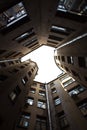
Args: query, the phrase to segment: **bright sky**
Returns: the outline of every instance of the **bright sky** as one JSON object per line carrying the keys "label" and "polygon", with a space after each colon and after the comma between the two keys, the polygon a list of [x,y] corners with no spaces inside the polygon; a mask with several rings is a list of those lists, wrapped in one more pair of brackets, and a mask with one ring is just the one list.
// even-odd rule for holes
{"label": "bright sky", "polygon": [[46,83],[47,83],[55,79],[56,78],[58,78],[56,77],[62,73],[62,72],[56,65],[54,59],[54,49],[53,47],[49,47],[44,45],[44,46],[39,47],[39,48],[23,57],[22,60],[23,61],[30,59],[35,62],[37,63],[39,70],[38,69],[38,74],[35,78],[34,80],[39,82]]}

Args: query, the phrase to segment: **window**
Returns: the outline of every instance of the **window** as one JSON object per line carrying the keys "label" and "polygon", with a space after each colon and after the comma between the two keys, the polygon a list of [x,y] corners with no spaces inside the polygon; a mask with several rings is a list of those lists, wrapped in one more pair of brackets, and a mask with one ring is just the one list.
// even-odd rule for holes
{"label": "window", "polygon": [[69,95],[72,96],[76,95],[86,90],[86,88],[82,86],[78,85],[71,90],[69,90]]}
{"label": "window", "polygon": [[1,29],[4,28],[8,27],[12,25],[18,21],[22,19],[27,16],[27,14],[22,2],[21,2],[17,4],[7,10],[0,14],[1,24],[1,28],[0,26]]}
{"label": "window", "polygon": [[[85,0],[83,1],[79,0],[81,1],[73,0],[60,0],[58,3],[57,11],[63,13],[63,16],[67,16],[65,17],[68,18],[81,22],[84,22],[86,20],[87,12],[87,2]],[[84,18],[83,19],[83,20],[80,19]]]}
{"label": "window", "polygon": [[84,68],[87,67],[87,57],[78,57],[78,62],[79,66]]}
{"label": "window", "polygon": [[46,102],[42,101],[43,100],[38,100],[37,105],[37,107],[44,109],[46,109]]}
{"label": "window", "polygon": [[0,75],[0,82],[1,82],[5,81],[8,77],[5,75]]}
{"label": "window", "polygon": [[25,113],[25,112],[21,114],[18,124],[18,127],[23,128],[28,128],[29,126],[30,114],[29,113]]}
{"label": "window", "polygon": [[67,60],[69,64],[73,64],[74,63],[73,58],[72,56],[67,56]]}
{"label": "window", "polygon": [[87,77],[85,75],[84,79],[85,77],[85,81],[87,81]]}
{"label": "window", "polygon": [[63,56],[61,56],[62,61],[65,62],[65,57]]}
{"label": "window", "polygon": [[81,101],[78,105],[79,108],[83,115],[83,116],[87,118],[87,99],[85,99]]}
{"label": "window", "polygon": [[47,123],[46,118],[39,116],[37,116],[36,121],[35,130],[47,130]]}
{"label": "window", "polygon": [[30,88],[30,92],[34,94],[36,90],[34,88]]}
{"label": "window", "polygon": [[58,56],[59,61],[60,60],[60,56]]}
{"label": "window", "polygon": [[62,26],[52,25],[51,30],[51,32],[63,34],[61,35],[69,35],[73,30],[74,29],[67,28]]}
{"label": "window", "polygon": [[39,93],[39,95],[45,97],[45,92],[40,90]]}
{"label": "window", "polygon": [[[25,40],[33,35],[35,35],[33,28],[30,29],[19,36],[15,38],[15,41],[19,42],[19,43]],[[13,38],[13,40],[14,40],[14,39]]]}
{"label": "window", "polygon": [[32,74],[30,70],[28,73],[28,74],[30,78]]}
{"label": "window", "polygon": [[40,84],[40,88],[45,89],[45,85],[44,84]]}
{"label": "window", "polygon": [[9,61],[9,63],[8,61],[9,65],[13,65],[14,64],[13,61]]}
{"label": "window", "polygon": [[30,97],[28,97],[26,103],[27,104],[31,106],[32,104],[33,106],[34,100],[34,99]]}
{"label": "window", "polygon": [[0,63],[1,68],[2,67],[6,67],[6,64],[4,63]]}
{"label": "window", "polygon": [[68,121],[64,113],[61,113],[63,114],[59,116],[59,120],[60,128],[64,128],[68,126],[69,126]]}
{"label": "window", "polygon": [[13,71],[8,71],[11,73],[16,73],[20,70],[16,69],[11,70]]}
{"label": "window", "polygon": [[50,85],[50,87],[53,87],[55,85],[54,82],[51,82]]}
{"label": "window", "polygon": [[55,97],[57,98],[54,98],[54,104],[57,105],[61,104],[60,98],[59,97]]}
{"label": "window", "polygon": [[58,41],[62,41],[64,39],[61,37],[56,36],[52,35],[48,35],[50,36],[47,38]]}
{"label": "window", "polygon": [[52,89],[51,90],[53,94],[56,93],[56,89],[54,88]]}
{"label": "window", "polygon": [[21,92],[21,88],[20,90],[19,86],[15,86],[17,87],[9,94],[9,98],[10,98],[13,103],[17,98]]}
{"label": "window", "polygon": [[71,78],[72,79],[70,79],[62,84],[64,85],[62,86],[66,87],[75,81],[75,80]]}
{"label": "window", "polygon": [[26,76],[23,78],[22,79],[22,83],[25,85],[27,83],[28,79]]}
{"label": "window", "polygon": [[81,79],[78,73],[73,70],[71,70],[73,75],[79,78],[80,79]]}

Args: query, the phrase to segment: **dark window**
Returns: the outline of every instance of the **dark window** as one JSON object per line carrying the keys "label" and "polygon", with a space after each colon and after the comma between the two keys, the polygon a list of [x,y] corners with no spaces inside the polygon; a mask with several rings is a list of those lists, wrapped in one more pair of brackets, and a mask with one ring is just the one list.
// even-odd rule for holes
{"label": "dark window", "polygon": [[20,66],[21,69],[26,67],[22,65],[23,66]]}
{"label": "dark window", "polygon": [[50,87],[53,87],[55,85],[54,82],[51,82],[50,85]]}
{"label": "dark window", "polygon": [[6,64],[4,63],[0,63],[1,68],[2,67],[6,67]]}
{"label": "dark window", "polygon": [[58,56],[59,61],[60,60],[60,56]]}
{"label": "dark window", "polygon": [[54,98],[54,103],[56,107],[58,105],[61,104],[60,98],[59,97],[55,97],[57,98]]}
{"label": "dark window", "polygon": [[73,70],[71,70],[73,75],[79,78],[80,79],[81,79],[78,73]]}
{"label": "dark window", "polygon": [[[19,36],[15,38],[16,41],[20,43],[21,42],[27,39],[28,38],[29,38],[34,35],[35,35],[33,28],[30,29]],[[13,38],[13,40],[14,40],[14,39]]]}
{"label": "dark window", "polygon": [[64,39],[61,37],[56,36],[52,35],[48,35],[50,36],[47,38],[58,41],[62,41]]}
{"label": "dark window", "polygon": [[85,67],[83,68],[87,67],[87,57],[78,57],[78,63],[80,67]]}
{"label": "dark window", "polygon": [[5,81],[8,77],[5,75],[0,75],[0,82],[1,82]]}
{"label": "dark window", "polygon": [[33,44],[38,42],[37,38],[35,37],[36,38],[28,39],[29,40],[22,43],[21,44],[26,47],[31,47],[32,44],[33,46]]}
{"label": "dark window", "polygon": [[15,64],[12,62],[14,61],[9,61],[9,63],[8,61],[9,65]]}
{"label": "dark window", "polygon": [[61,129],[65,128],[69,126],[68,121],[64,113],[65,112],[62,112],[57,115],[59,120],[59,124]]}
{"label": "dark window", "polygon": [[44,84],[40,84],[40,88],[45,89],[45,85]]}
{"label": "dark window", "polygon": [[65,62],[65,57],[63,56],[61,56],[62,61]]}
{"label": "dark window", "polygon": [[7,51],[5,50],[0,50],[0,55],[1,55]]}
{"label": "dark window", "polygon": [[85,81],[87,81],[87,77],[85,75]]}
{"label": "dark window", "polygon": [[52,89],[51,90],[53,94],[56,93],[56,89],[54,88]]}
{"label": "dark window", "polygon": [[65,69],[66,71],[70,71],[69,70],[66,66]]}
{"label": "dark window", "polygon": [[20,70],[16,69],[11,70],[13,71],[8,71],[11,73],[16,73]]}
{"label": "dark window", "polygon": [[9,96],[12,102],[14,102],[17,98],[21,92],[21,88],[20,90],[19,86],[15,86],[17,87],[9,94]]}
{"label": "dark window", "polygon": [[47,130],[47,123],[46,118],[39,116],[37,116],[36,121],[35,130]]}
{"label": "dark window", "polygon": [[30,70],[28,73],[28,74],[30,78],[32,74]]}
{"label": "dark window", "polygon": [[17,126],[21,128],[28,128],[29,126],[30,113],[27,113],[23,112],[20,117],[19,122],[18,120],[18,125]]}
{"label": "dark window", "polygon": [[77,104],[77,105],[82,113],[84,117],[86,117],[87,119],[87,99],[85,99],[83,100]]}
{"label": "dark window", "polygon": [[74,63],[73,58],[72,56],[67,56],[67,61],[69,64],[73,64]]}

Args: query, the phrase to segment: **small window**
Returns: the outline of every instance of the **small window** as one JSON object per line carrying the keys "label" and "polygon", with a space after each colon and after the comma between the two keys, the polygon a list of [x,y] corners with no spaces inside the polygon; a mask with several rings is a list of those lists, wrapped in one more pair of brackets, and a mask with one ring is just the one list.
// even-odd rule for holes
{"label": "small window", "polygon": [[67,61],[69,64],[73,64],[74,63],[73,58],[72,56],[67,56]]}
{"label": "small window", "polygon": [[30,115],[29,113],[22,113],[19,120],[18,125],[18,127],[23,128],[28,128],[29,127],[29,123]]}
{"label": "small window", "polygon": [[28,74],[30,78],[32,74],[30,70],[28,73]]}
{"label": "small window", "polygon": [[53,87],[55,85],[54,82],[51,82],[50,85],[50,87]]}
{"label": "small window", "polygon": [[[33,35],[35,35],[33,28],[30,29],[19,36],[15,38],[15,41],[19,42],[19,43],[25,40]],[[14,39],[13,38],[13,40],[14,40]]]}
{"label": "small window", "polygon": [[26,75],[23,79],[22,77],[22,83],[25,85],[26,84],[28,80],[27,76]]}
{"label": "small window", "polygon": [[6,64],[4,63],[0,63],[1,68],[2,67],[6,67]]}
{"label": "small window", "polygon": [[0,75],[0,82],[1,82],[5,81],[8,77],[5,75]]}
{"label": "small window", "polygon": [[39,95],[45,97],[45,92],[40,90],[39,93]]}
{"label": "small window", "polygon": [[80,79],[81,79],[78,73],[73,70],[71,70],[73,75],[79,78]]}
{"label": "small window", "polygon": [[87,67],[87,57],[78,57],[78,62],[79,66],[84,68]]}
{"label": "small window", "polygon": [[61,104],[60,98],[59,97],[55,97],[57,98],[54,98],[54,103],[56,107],[58,105]]}
{"label": "small window", "polygon": [[23,66],[20,66],[21,69],[25,68],[25,66],[21,65]]}
{"label": "small window", "polygon": [[58,56],[59,61],[60,60],[60,56]]}
{"label": "small window", "polygon": [[30,92],[34,94],[36,90],[34,88],[30,88]]}
{"label": "small window", "polygon": [[64,39],[61,37],[56,36],[52,35],[48,35],[50,36],[47,38],[58,41],[62,41]]}
{"label": "small window", "polygon": [[9,63],[8,61],[9,65],[13,65],[14,64],[13,61],[9,61]]}
{"label": "small window", "polygon": [[30,97],[28,97],[26,101],[26,105],[27,104],[31,106],[33,105],[34,101],[34,99]]}
{"label": "small window", "polygon": [[9,94],[9,96],[12,102],[14,102],[21,92],[21,88],[20,90],[19,86],[15,86],[17,87]]}
{"label": "small window", "polygon": [[65,62],[65,57],[63,56],[61,56],[62,61]]}
{"label": "small window", "polygon": [[44,109],[46,109],[46,102],[42,101],[43,100],[38,100],[37,105],[37,107]]}
{"label": "small window", "polygon": [[56,89],[54,88],[52,89],[51,90],[53,94],[56,93]]}
{"label": "small window", "polygon": [[87,77],[85,75],[85,81],[87,81]]}
{"label": "small window", "polygon": [[45,85],[44,84],[40,84],[40,88],[45,89]]}

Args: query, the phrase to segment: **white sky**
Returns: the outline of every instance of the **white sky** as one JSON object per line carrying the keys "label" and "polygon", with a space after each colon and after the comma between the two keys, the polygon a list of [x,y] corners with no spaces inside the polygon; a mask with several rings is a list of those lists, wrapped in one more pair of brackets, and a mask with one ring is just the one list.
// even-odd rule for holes
{"label": "white sky", "polygon": [[35,62],[37,63],[39,70],[38,69],[38,74],[35,78],[34,80],[39,82],[46,83],[47,83],[55,79],[56,78],[58,78],[56,77],[62,73],[62,72],[56,65],[54,59],[54,49],[53,47],[49,47],[44,45],[44,46],[39,47],[39,48],[23,57],[22,60],[23,61],[30,59]]}

